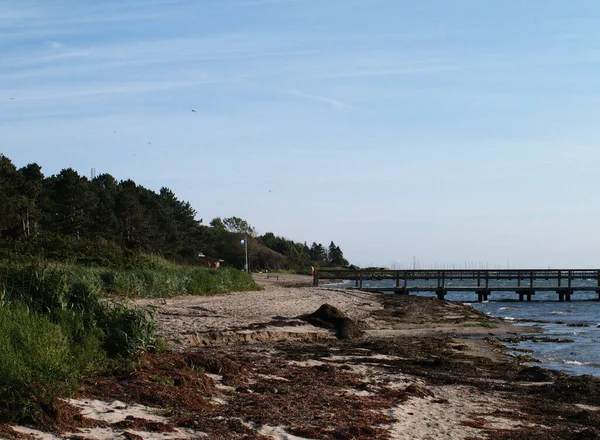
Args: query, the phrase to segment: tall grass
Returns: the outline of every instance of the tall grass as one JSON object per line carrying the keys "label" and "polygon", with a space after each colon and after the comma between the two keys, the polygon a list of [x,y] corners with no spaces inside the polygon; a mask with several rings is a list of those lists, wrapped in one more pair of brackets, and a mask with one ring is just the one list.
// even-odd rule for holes
{"label": "tall grass", "polygon": [[162,297],[190,294],[211,295],[234,291],[258,289],[249,274],[233,269],[225,268],[217,270],[187,266],[178,266],[156,257],[147,258],[143,267],[123,270],[41,261],[30,263],[0,261],[0,419],[11,420],[35,417],[58,397],[65,397],[75,390],[79,377],[100,367],[104,358],[129,356],[142,351],[153,350],[157,344],[155,323],[147,313],[121,304],[119,298]]}
{"label": "tall grass", "polygon": [[199,267],[165,264],[150,268],[136,268],[124,270],[70,265],[63,265],[64,271],[68,278],[74,282],[79,282],[98,290],[105,295],[132,298],[169,297],[185,295],[213,295],[236,291],[246,291],[259,289],[251,275],[236,269],[228,268],[221,268],[217,270]]}
{"label": "tall grass", "polygon": [[0,266],[0,420],[18,420],[37,417],[41,411],[49,409],[57,397],[67,397],[76,389],[77,381],[81,376],[98,368],[106,357],[121,357],[152,349],[155,343],[155,325],[148,314],[140,310],[130,309],[102,298],[101,286],[94,277],[84,274],[75,278],[67,269],[56,266],[55,265],[10,265]]}
{"label": "tall grass", "polygon": [[34,313],[22,304],[0,307],[0,402],[0,416],[19,419],[33,416],[40,408],[49,407],[56,396],[69,394],[74,391],[79,374],[78,368],[81,364],[78,354],[73,350],[67,334],[61,326],[53,323],[45,317]]}

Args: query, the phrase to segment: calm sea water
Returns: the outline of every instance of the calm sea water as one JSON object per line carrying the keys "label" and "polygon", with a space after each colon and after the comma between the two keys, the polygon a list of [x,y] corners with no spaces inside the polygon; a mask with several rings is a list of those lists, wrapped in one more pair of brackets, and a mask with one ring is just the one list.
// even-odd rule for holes
{"label": "calm sea water", "polygon": [[[574,342],[565,343],[525,341],[508,347],[531,350],[531,355],[541,361],[541,366],[551,369],[559,370],[575,375],[589,374],[600,377],[600,302],[596,293],[591,292],[574,292],[571,302],[559,302],[556,292],[538,292],[531,302],[520,302],[515,292],[493,292],[486,303],[477,303],[477,295],[473,292],[451,292],[446,295],[446,300],[466,303],[491,316],[502,318],[509,321],[514,321],[516,325],[538,325],[545,331],[541,336],[559,339],[570,339]],[[573,286],[584,286],[597,289],[597,280],[573,281]],[[381,281],[365,282],[364,287],[392,286],[394,281]],[[508,282],[497,281],[493,285],[490,280],[490,286],[503,286],[514,285],[516,281]],[[540,282],[536,286],[555,285],[556,281]],[[436,297],[434,293],[418,293],[419,295]],[[453,285],[465,285],[466,281],[455,281]],[[437,281],[430,281],[430,286],[435,286]],[[587,325],[581,328],[568,325]],[[451,287],[454,282],[450,281],[445,284]],[[418,285],[425,286],[423,281]]]}

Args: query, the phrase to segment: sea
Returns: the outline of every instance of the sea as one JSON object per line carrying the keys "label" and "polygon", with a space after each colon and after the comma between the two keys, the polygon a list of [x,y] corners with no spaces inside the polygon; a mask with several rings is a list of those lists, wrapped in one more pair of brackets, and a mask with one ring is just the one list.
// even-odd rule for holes
{"label": "sea", "polygon": [[[477,295],[473,292],[449,292],[446,296],[446,300],[464,303],[490,316],[500,318],[516,325],[530,326],[534,325],[542,329],[542,334],[537,334],[535,339],[506,344],[516,354],[523,354],[523,350],[527,350],[529,355],[541,362],[533,364],[550,369],[562,371],[572,375],[591,375],[600,377],[600,302],[596,292],[597,280],[585,280],[573,281],[572,286],[589,287],[595,291],[578,291],[573,294],[570,301],[559,302],[556,292],[537,292],[532,298],[531,302],[518,300],[518,295],[513,292],[492,292],[487,302],[477,303]],[[393,286],[394,280],[365,281],[363,287]],[[490,287],[514,285],[515,281],[497,281],[492,285],[490,280]],[[435,297],[435,293],[411,293],[410,294]],[[465,281],[454,281],[455,285],[465,286]],[[453,281],[446,280],[446,287],[453,286]],[[543,286],[546,282],[541,280],[534,285]],[[436,286],[437,281],[430,281],[432,286]],[[421,281],[419,285],[423,287],[425,282]]]}

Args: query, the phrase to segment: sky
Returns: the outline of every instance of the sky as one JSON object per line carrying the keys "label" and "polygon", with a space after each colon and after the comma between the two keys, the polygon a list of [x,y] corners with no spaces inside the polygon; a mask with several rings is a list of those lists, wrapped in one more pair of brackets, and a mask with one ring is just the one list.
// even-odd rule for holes
{"label": "sky", "polygon": [[600,175],[600,4],[595,0],[507,0],[503,2],[482,0],[100,0],[92,2],[69,0],[0,0],[0,151],[20,167],[36,161],[49,176],[69,167],[88,177],[92,169],[157,190],[165,185],[193,206],[206,225],[213,217],[241,216],[261,233],[270,232],[301,242],[336,242],[350,261],[361,266],[412,267],[582,267],[600,267]]}

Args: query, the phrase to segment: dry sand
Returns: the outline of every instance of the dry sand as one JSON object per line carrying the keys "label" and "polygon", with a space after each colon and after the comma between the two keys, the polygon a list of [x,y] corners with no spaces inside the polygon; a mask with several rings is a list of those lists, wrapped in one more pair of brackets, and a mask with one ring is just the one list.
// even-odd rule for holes
{"label": "dry sand", "polygon": [[[210,400],[215,408],[231,405],[236,392],[254,393],[258,382],[272,384],[280,389],[290,388],[295,376],[282,377],[285,372],[319,368],[332,368],[352,374],[359,386],[341,391],[357,404],[361,402],[378,402],[379,410],[389,422],[377,427],[388,435],[372,434],[364,430],[353,436],[339,438],[448,439],[486,438],[493,429],[518,431],[533,426],[540,431],[544,427],[520,420],[518,408],[508,414],[505,408],[516,405],[507,401],[507,395],[501,391],[465,384],[429,382],[426,375],[412,374],[418,370],[401,371],[394,366],[409,361],[410,350],[378,352],[376,347],[389,341],[405,340],[405,347],[420,343],[428,337],[442,338],[468,364],[470,359],[483,359],[491,364],[507,362],[507,356],[497,345],[473,336],[512,334],[529,330],[522,327],[513,327],[500,321],[492,322],[471,308],[432,299],[396,298],[393,304],[386,303],[382,294],[367,293],[333,286],[312,287],[310,277],[281,275],[277,278],[258,273],[255,277],[264,290],[253,292],[236,292],[220,296],[138,300],[135,304],[152,312],[158,324],[160,334],[175,351],[212,350],[218,354],[221,346],[226,357],[256,358],[255,375],[242,389],[222,384],[223,376],[216,374],[209,375],[216,385],[214,396]],[[309,325],[297,317],[313,312],[327,302],[357,322],[365,332],[360,346],[351,343],[339,344],[333,331]],[[124,403],[81,398],[70,402],[81,409],[83,416],[98,420],[125,420],[127,416],[154,421],[167,421],[158,412],[131,401]],[[102,427],[69,434],[90,439],[155,438],[211,438],[201,429],[180,428],[161,437],[155,433],[126,431]],[[217,438],[243,438],[300,440],[314,438],[296,426],[290,433],[292,421],[275,426],[246,418],[241,413],[239,422],[255,436],[242,437],[233,434]],[[20,426],[19,431],[36,438],[57,438],[32,431]],[[403,395],[384,406],[381,395],[391,396],[395,389]],[[277,359],[279,372],[261,370],[261,365],[269,365]],[[420,350],[424,367],[440,358],[427,359],[427,350]],[[338,438],[322,434],[319,438]]]}
{"label": "dry sand", "polygon": [[278,340],[305,340],[334,339],[334,332],[312,326],[298,319],[300,315],[312,313],[323,304],[329,304],[337,308],[350,318],[363,324],[367,335],[375,337],[394,337],[403,335],[420,336],[432,334],[479,335],[516,333],[528,330],[499,322],[492,327],[479,326],[480,315],[465,313],[465,307],[449,303],[440,320],[430,321],[426,318],[409,322],[379,315],[384,309],[381,294],[332,286],[311,287],[311,277],[296,275],[276,275],[256,274],[255,279],[264,290],[253,292],[237,292],[217,296],[195,297],[179,297],[167,299],[146,299],[135,301],[136,305],[153,313],[159,327],[159,334],[173,349],[187,349],[191,347],[216,344],[271,342]]}
{"label": "dry sand", "polygon": [[327,303],[336,307],[352,319],[359,321],[365,319],[375,311],[384,308],[379,300],[380,294],[367,293],[332,287],[306,287],[310,278],[296,275],[279,275],[277,280],[258,274],[255,279],[263,286],[264,290],[252,292],[236,292],[224,295],[199,297],[180,297],[168,299],[146,299],[136,301],[136,305],[152,312],[158,324],[160,336],[175,349],[187,349],[191,347],[220,343],[243,343],[270,342],[278,340],[304,340],[335,339],[334,334],[330,331],[310,325],[298,319],[300,315],[313,312],[323,304]]}

